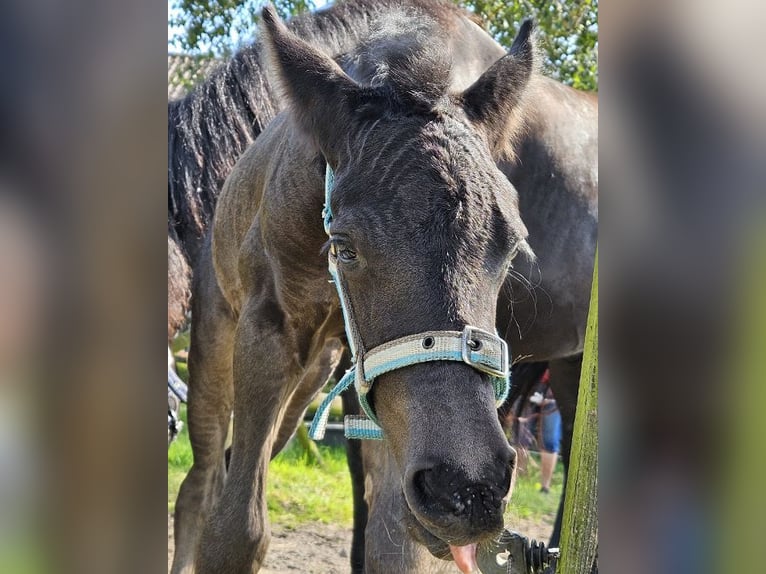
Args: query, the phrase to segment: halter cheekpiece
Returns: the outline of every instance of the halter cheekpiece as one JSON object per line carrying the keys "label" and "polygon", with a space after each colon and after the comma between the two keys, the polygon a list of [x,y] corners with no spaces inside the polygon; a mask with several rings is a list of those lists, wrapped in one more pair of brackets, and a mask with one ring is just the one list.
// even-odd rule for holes
{"label": "halter cheekpiece", "polygon": [[[498,407],[505,399],[509,389],[509,353],[507,343],[496,335],[475,327],[467,326],[461,331],[428,331],[407,336],[384,343],[370,350],[364,350],[354,318],[353,310],[341,275],[331,254],[327,257],[329,271],[337,290],[341,305],[346,333],[352,356],[352,366],[323,401],[317,410],[308,433],[313,440],[321,440],[324,436],[332,400],[354,383],[365,416],[346,415],[344,423],[345,436],[350,439],[383,439],[383,433],[374,412],[366,398],[376,378],[385,373],[411,365],[433,361],[451,361],[462,362],[489,376],[492,383]],[[334,173],[328,163],[326,168],[325,185],[325,202],[322,214],[325,232],[330,235],[330,226],[333,218],[330,201],[334,183]]]}

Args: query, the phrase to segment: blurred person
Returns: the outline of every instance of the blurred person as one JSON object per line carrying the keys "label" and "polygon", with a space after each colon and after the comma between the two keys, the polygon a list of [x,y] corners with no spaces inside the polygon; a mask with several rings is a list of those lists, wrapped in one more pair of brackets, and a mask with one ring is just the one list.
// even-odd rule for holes
{"label": "blurred person", "polygon": [[534,458],[528,457],[528,451],[532,449],[537,450],[537,441],[530,424],[532,418],[537,416],[535,411],[537,405],[530,403],[528,399],[535,390],[542,376],[548,367],[548,361],[540,362],[518,363],[512,366],[512,375],[513,385],[516,392],[510,393],[504,404],[499,407],[498,412],[501,423],[517,453],[516,469],[521,474],[526,474],[528,462],[536,469],[538,465]]}
{"label": "blurred person", "polygon": [[550,370],[546,369],[542,375],[535,391],[529,398],[529,402],[535,405],[534,415],[531,419],[531,428],[539,446],[541,459],[541,492],[545,493],[549,492],[553,474],[558,458],[562,433],[561,415],[559,410],[550,385]]}

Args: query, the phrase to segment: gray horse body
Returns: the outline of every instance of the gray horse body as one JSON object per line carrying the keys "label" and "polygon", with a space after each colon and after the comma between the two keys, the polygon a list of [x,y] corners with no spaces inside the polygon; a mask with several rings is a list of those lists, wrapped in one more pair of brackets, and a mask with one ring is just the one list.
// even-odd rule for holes
{"label": "gray horse body", "polygon": [[[255,477],[250,488],[235,494],[224,492],[216,512],[227,521],[215,523],[216,539],[243,536],[233,530],[250,523],[244,535],[258,539],[239,555],[227,556],[228,564],[260,564],[269,538],[266,517],[252,515],[252,500],[261,500],[268,459],[280,449],[336,362],[343,326],[334,289],[327,281],[326,258],[317,255],[326,240],[320,218],[323,200],[324,161],[285,113],[276,118],[239,160],[225,184],[216,211],[212,249],[203,251],[203,261],[195,271],[194,338],[190,369],[200,374],[193,383],[190,409],[213,402],[212,424],[190,424],[196,464],[204,468],[184,484],[178,506],[175,572],[189,571],[201,528],[222,490],[224,472],[220,463],[229,413],[234,409],[236,428],[232,472]],[[523,253],[514,262],[515,271],[530,282],[509,277],[497,307],[498,330],[505,330],[516,360],[565,359],[576,355],[582,348],[596,232],[595,105],[593,98],[539,77],[524,112],[525,128],[516,147],[516,158],[498,164],[519,192],[519,206],[537,262],[526,260]],[[396,478],[397,463],[384,445],[365,445],[369,490],[368,571],[420,572],[444,567],[411,539],[404,500]],[[452,41],[456,47],[467,41],[476,50],[457,50],[450,80],[452,90],[463,90],[504,52],[471,21],[462,19]],[[233,382],[252,361],[258,363],[262,379],[291,380],[291,385],[274,389],[259,384],[257,396],[244,396],[246,387],[234,388]],[[269,346],[269,330],[284,330],[285,317],[300,318],[289,330],[293,351],[285,355],[286,346]],[[276,402],[274,418],[252,421],[252,405],[260,401]],[[345,62],[346,71],[360,81],[372,79],[363,62]],[[236,453],[255,448],[263,453],[259,458],[244,457]],[[240,342],[257,339],[263,343],[256,350]],[[236,565],[220,571],[241,571]],[[196,456],[207,448],[206,460]],[[571,387],[571,373],[563,377]]]}

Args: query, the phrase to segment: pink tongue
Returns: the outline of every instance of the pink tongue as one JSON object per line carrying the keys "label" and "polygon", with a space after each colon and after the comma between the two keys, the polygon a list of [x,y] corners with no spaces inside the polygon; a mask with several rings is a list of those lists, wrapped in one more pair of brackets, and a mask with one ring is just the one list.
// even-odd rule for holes
{"label": "pink tongue", "polygon": [[455,562],[458,567],[463,574],[468,574],[478,572],[478,566],[476,560],[476,554],[477,544],[470,544],[468,545],[459,547],[451,545],[449,547]]}

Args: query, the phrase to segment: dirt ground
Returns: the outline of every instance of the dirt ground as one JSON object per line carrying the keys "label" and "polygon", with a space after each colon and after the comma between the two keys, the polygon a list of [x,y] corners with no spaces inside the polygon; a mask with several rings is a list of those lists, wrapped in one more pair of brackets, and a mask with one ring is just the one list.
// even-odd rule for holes
{"label": "dirt ground", "polygon": [[[317,524],[296,530],[289,530],[277,525],[272,525],[272,538],[265,563],[259,572],[263,574],[294,574],[298,572],[310,574],[322,574],[350,572],[349,561],[349,554],[351,543],[351,531],[332,525]],[[172,516],[168,514],[168,572],[171,567],[174,549],[173,544]]]}
{"label": "dirt ground", "polygon": [[[288,530],[277,525],[272,527],[272,539],[264,566],[260,571],[261,574],[292,574],[299,572],[310,574],[342,574],[350,572],[349,561],[349,554],[351,542],[351,530],[331,525],[318,524],[295,530]],[[508,526],[530,538],[547,541],[553,524],[539,524],[523,520]],[[173,541],[172,516],[168,515],[168,570],[170,570],[173,554]]]}

